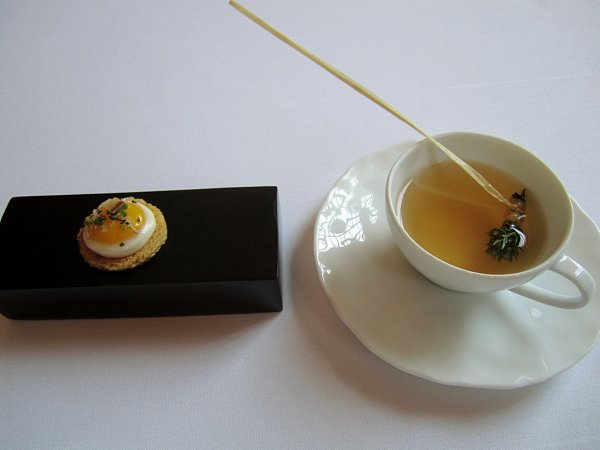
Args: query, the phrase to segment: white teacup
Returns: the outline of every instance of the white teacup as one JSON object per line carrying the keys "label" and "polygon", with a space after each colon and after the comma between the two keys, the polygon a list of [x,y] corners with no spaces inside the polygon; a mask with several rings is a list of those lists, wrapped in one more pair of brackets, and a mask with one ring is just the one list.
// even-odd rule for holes
{"label": "white teacup", "polygon": [[[447,160],[446,156],[428,140],[419,141],[398,159],[389,172],[386,188],[386,206],[388,220],[393,237],[408,261],[427,278],[438,285],[451,290],[470,293],[482,293],[509,289],[514,292],[545,304],[566,308],[578,308],[586,305],[595,293],[595,282],[587,270],[564,253],[572,233],[574,216],[570,198],[560,180],[542,161],[526,150],[508,141],[490,136],[472,133],[458,132],[440,135],[435,138],[464,160],[479,161],[505,170],[520,180],[529,192],[534,192],[541,206],[548,225],[547,242],[535,266],[520,272],[504,274],[487,274],[470,271],[450,264],[428,252],[417,243],[404,228],[400,211],[402,191],[420,170],[436,162]],[[528,282],[547,270],[553,271],[566,278],[578,288],[580,294],[572,296],[546,290]]]}

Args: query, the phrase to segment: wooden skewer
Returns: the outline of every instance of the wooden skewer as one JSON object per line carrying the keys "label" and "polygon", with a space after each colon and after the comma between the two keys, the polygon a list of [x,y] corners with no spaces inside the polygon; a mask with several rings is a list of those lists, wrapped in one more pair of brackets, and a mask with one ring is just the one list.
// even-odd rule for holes
{"label": "wooden skewer", "polygon": [[438,141],[389,104],[370,91],[366,88],[320,58],[304,48],[270,25],[234,0],[229,0],[229,4],[260,26],[285,43],[304,55],[342,81],[361,94],[404,122],[422,135],[441,150],[446,156],[458,165],[485,190],[491,195],[506,206],[512,208],[512,203],[508,200],[487,181],[481,174]]}

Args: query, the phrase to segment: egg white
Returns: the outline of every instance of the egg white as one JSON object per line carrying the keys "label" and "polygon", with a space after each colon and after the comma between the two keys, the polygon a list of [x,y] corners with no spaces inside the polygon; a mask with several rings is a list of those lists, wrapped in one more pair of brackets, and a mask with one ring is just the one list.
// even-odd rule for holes
{"label": "egg white", "polygon": [[[156,220],[154,215],[151,210],[141,203],[136,204],[141,208],[145,218],[144,226],[135,234],[130,238],[123,241],[124,245],[116,244],[111,244],[95,241],[89,235],[87,227],[84,228],[83,239],[87,247],[95,253],[108,258],[119,258],[131,255],[143,247],[151,236],[156,227]],[[101,204],[99,208],[105,208],[110,200]]]}

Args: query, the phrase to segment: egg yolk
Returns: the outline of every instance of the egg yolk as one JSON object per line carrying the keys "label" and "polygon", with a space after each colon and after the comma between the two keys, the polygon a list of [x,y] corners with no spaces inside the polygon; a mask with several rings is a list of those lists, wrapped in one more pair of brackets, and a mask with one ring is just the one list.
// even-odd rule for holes
{"label": "egg yolk", "polygon": [[142,230],[146,221],[145,215],[141,207],[135,203],[124,203],[118,211],[110,211],[103,209],[93,223],[88,226],[87,233],[87,238],[98,243],[115,244],[120,244],[133,237]]}

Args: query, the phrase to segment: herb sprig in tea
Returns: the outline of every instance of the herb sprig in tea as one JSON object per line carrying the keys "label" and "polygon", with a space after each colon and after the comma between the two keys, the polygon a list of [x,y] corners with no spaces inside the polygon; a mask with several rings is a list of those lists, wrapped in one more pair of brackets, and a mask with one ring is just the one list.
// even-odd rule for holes
{"label": "herb sprig in tea", "polygon": [[526,236],[521,226],[526,217],[525,211],[526,207],[525,189],[520,193],[514,193],[511,198],[513,207],[508,212],[506,219],[500,227],[492,229],[488,233],[489,238],[486,253],[493,257],[499,261],[506,260],[511,262],[517,259],[520,252],[524,250],[524,246],[526,242]]}

